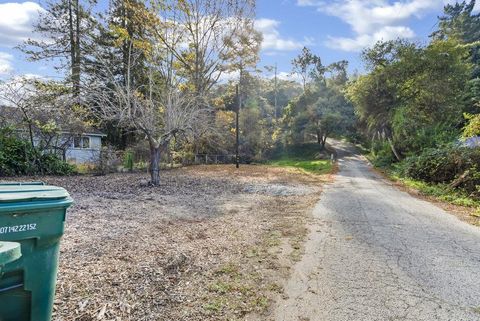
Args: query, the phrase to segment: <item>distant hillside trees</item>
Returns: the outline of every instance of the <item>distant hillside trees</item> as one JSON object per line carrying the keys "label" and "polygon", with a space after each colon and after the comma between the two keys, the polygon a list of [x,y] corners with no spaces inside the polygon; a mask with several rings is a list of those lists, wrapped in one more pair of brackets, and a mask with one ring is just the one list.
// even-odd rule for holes
{"label": "distant hillside trees", "polygon": [[295,143],[313,140],[318,142],[320,150],[324,149],[328,137],[334,134],[339,135],[346,135],[354,129],[355,117],[352,104],[346,99],[343,91],[348,81],[347,72],[348,61],[340,61],[326,66],[322,64],[321,58],[312,53],[309,49],[304,48],[299,56],[292,61],[293,72],[301,75],[304,90],[302,94],[291,101],[285,111],[284,118],[285,138],[287,142]]}

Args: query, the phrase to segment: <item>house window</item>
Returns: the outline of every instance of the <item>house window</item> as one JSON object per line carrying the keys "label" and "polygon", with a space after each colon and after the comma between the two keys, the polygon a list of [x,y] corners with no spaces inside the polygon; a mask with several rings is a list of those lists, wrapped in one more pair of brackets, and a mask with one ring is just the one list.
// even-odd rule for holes
{"label": "house window", "polygon": [[75,148],[86,149],[90,148],[90,138],[88,137],[74,137],[73,146]]}

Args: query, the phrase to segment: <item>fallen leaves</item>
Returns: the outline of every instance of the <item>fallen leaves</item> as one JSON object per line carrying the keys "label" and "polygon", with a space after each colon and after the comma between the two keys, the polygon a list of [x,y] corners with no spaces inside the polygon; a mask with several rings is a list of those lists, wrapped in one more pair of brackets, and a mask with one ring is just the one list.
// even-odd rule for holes
{"label": "fallen leaves", "polygon": [[[44,178],[48,183],[65,187],[73,196],[75,204],[68,212],[65,235],[62,241],[54,316],[53,321],[133,320],[137,321],[160,320],[235,320],[251,312],[266,313],[272,295],[281,292],[280,285],[295,257],[301,254],[302,237],[308,211],[319,197],[319,185],[328,178],[297,173],[292,170],[259,166],[243,166],[239,171],[230,166],[195,166],[161,173],[161,187],[149,187],[142,183],[147,177],[143,174],[117,174],[100,177],[85,176]],[[281,249],[292,248],[288,253]]]}

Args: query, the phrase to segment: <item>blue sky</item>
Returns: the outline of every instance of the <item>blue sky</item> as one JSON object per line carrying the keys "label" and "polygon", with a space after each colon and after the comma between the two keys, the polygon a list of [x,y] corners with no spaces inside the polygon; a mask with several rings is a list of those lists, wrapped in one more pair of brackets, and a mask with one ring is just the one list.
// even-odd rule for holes
{"label": "blue sky", "polygon": [[[259,67],[277,64],[281,77],[287,78],[291,68],[291,60],[299,53],[303,46],[307,46],[315,53],[320,56],[325,64],[344,59],[350,61],[350,71],[358,70],[362,71],[362,64],[358,55],[361,50],[379,40],[388,40],[402,37],[421,42],[426,42],[430,33],[436,28],[437,16],[441,14],[443,5],[454,0],[279,0],[257,0],[257,27],[264,35]],[[42,62],[32,63],[27,62],[23,54],[13,48],[23,40],[32,36],[31,26],[41,8],[41,1],[15,1],[0,0],[0,78],[5,78],[13,74],[28,74],[54,77],[55,71],[47,64]],[[480,1],[475,8],[480,9]]]}
{"label": "blue sky", "polygon": [[[304,45],[320,56],[325,64],[344,59],[350,61],[350,71],[358,70],[362,72],[363,68],[360,58],[360,51],[378,40],[388,40],[402,37],[423,43],[428,41],[428,36],[436,29],[437,17],[442,14],[444,5],[456,1],[438,0],[398,0],[394,1],[380,0],[330,0],[326,1],[316,0],[266,0],[258,2],[258,19],[264,23],[260,27],[270,42],[263,47],[261,65],[270,65],[277,62],[281,71],[286,75],[291,68],[290,62],[299,52]],[[288,40],[290,45],[282,45],[280,40]],[[477,11],[480,6],[480,0],[476,7]]]}

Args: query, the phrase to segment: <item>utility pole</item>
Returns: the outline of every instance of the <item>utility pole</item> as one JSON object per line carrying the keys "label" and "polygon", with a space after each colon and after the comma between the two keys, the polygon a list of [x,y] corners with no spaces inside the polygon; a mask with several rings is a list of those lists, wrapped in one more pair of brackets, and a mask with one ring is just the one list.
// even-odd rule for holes
{"label": "utility pole", "polygon": [[237,85],[236,88],[236,98],[237,102],[236,115],[236,154],[235,159],[236,167],[238,170],[239,166],[239,114],[241,103],[241,96],[239,93],[239,85]]}

